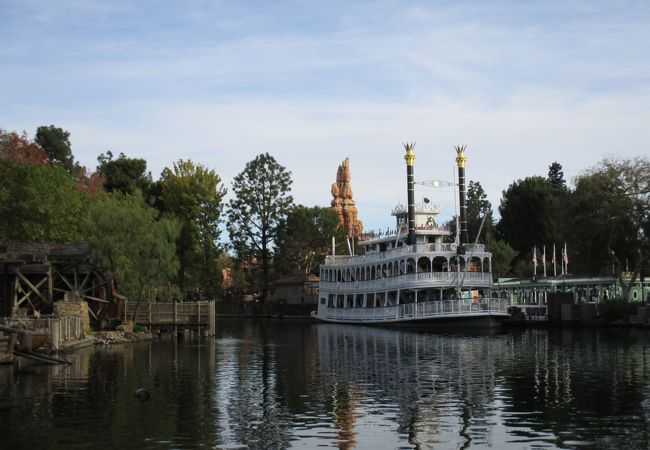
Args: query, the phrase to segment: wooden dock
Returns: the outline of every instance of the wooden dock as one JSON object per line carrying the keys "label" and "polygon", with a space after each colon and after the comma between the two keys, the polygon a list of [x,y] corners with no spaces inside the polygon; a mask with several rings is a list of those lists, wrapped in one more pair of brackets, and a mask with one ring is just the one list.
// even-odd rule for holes
{"label": "wooden dock", "polygon": [[[183,330],[197,330],[200,334],[205,333],[209,336],[214,336],[216,332],[215,317],[215,305],[214,301],[201,301],[197,302],[167,303],[140,303],[137,308],[134,323],[138,325],[146,326],[150,329],[173,329],[174,331]],[[136,304],[132,302],[126,302],[124,312],[124,320],[133,320],[136,308]]]}

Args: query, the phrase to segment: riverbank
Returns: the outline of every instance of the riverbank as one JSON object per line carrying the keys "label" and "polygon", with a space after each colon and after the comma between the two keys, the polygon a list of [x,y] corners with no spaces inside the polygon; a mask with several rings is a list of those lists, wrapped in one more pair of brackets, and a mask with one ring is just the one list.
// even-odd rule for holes
{"label": "riverbank", "polygon": [[250,302],[240,302],[236,303],[215,303],[215,311],[217,318],[235,317],[248,318],[271,318],[294,319],[311,319],[311,312],[316,309],[316,305],[310,305],[278,304],[274,303],[270,304],[266,304]]}

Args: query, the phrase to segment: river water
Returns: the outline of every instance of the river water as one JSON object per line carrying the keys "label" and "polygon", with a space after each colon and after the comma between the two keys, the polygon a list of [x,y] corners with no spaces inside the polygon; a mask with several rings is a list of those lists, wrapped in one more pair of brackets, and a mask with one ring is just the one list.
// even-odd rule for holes
{"label": "river water", "polygon": [[[218,322],[217,338],[192,341],[159,340],[147,343],[92,347],[69,355],[72,366],[0,367],[0,449],[136,448],[141,449],[204,448],[314,448],[321,447],[377,449],[412,448],[460,449],[469,448],[588,448],[641,449],[650,447],[650,333],[638,330],[612,329],[549,330],[543,329],[510,330],[495,334],[444,334],[305,322],[235,320]],[[141,387],[151,393],[148,400],[137,399],[133,393]]]}

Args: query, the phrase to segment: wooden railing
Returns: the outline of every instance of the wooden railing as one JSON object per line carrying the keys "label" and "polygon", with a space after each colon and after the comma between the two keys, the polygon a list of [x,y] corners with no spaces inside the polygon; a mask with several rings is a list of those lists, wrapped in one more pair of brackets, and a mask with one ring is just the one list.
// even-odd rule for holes
{"label": "wooden railing", "polygon": [[200,328],[206,329],[211,337],[216,333],[215,324],[215,306],[214,301],[201,301],[197,302],[169,303],[140,303],[137,307],[136,312],[136,303],[130,302],[126,302],[124,316],[124,320],[134,320],[135,324],[147,326],[164,326],[168,325],[185,327]]}
{"label": "wooden railing", "polygon": [[84,338],[83,322],[81,316],[76,315],[72,316],[66,316],[49,315],[37,317],[7,318],[1,323],[18,331],[23,330],[30,330],[34,332],[41,332],[47,335],[47,341],[52,348],[59,349],[60,344],[80,340]]}

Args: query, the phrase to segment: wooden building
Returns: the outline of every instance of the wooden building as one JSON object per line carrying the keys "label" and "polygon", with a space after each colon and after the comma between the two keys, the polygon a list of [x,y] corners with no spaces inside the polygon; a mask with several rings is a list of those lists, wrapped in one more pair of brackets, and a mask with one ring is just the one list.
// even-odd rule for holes
{"label": "wooden building", "polygon": [[312,274],[298,274],[277,280],[271,283],[271,302],[276,304],[299,305],[317,305],[319,292],[319,277]]}

